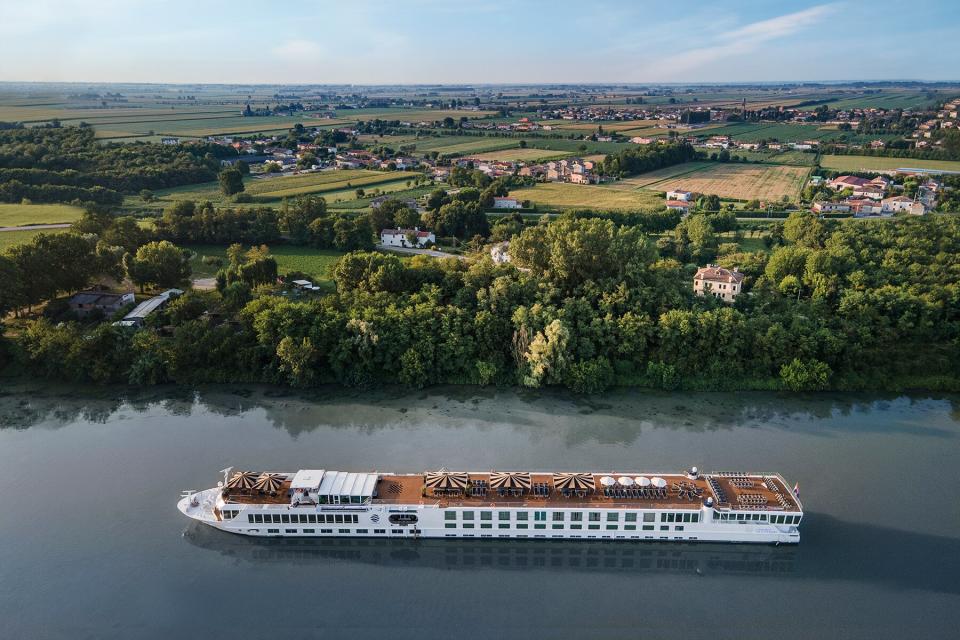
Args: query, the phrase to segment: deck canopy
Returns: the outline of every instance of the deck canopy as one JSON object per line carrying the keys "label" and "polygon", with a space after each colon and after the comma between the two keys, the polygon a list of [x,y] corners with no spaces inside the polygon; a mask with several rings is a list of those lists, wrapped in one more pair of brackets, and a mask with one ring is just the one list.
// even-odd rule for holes
{"label": "deck canopy", "polygon": [[449,490],[465,490],[469,481],[469,475],[465,472],[451,472],[445,469],[441,469],[434,472],[429,472],[424,475],[425,486],[432,489]]}
{"label": "deck canopy", "polygon": [[340,471],[324,471],[316,492],[320,499],[321,503],[340,504],[358,504],[366,502],[373,497],[380,475],[375,473],[356,473]]}
{"label": "deck canopy", "polygon": [[248,490],[253,488],[257,479],[257,474],[250,471],[238,471],[229,479],[225,486],[229,489],[239,489]]}
{"label": "deck canopy", "polygon": [[316,491],[319,487],[322,481],[324,474],[324,470],[299,470],[294,476],[290,486],[291,489],[302,489]]}
{"label": "deck canopy", "polygon": [[490,488],[495,489],[520,490],[529,490],[532,485],[531,475],[527,472],[490,472]]}
{"label": "deck canopy", "polygon": [[253,487],[253,488],[258,490],[272,493],[278,491],[286,478],[286,474],[265,472],[258,477]]}
{"label": "deck canopy", "polygon": [[581,473],[555,473],[553,476],[554,487],[558,490],[571,490],[578,491],[591,490],[595,489],[593,474],[589,473]]}

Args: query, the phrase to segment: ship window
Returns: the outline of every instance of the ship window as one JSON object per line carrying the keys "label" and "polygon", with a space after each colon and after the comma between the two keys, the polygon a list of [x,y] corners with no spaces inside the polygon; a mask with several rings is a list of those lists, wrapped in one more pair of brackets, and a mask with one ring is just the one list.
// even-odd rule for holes
{"label": "ship window", "polygon": [[563,522],[564,520],[564,512],[560,511],[556,511],[552,513],[552,517],[553,521],[558,522]]}
{"label": "ship window", "polygon": [[293,529],[290,528],[286,529],[285,528],[285,533],[293,533],[293,534],[297,533],[297,529]]}
{"label": "ship window", "polygon": [[465,520],[474,520],[474,512],[472,511],[463,511],[462,514],[462,519]]}
{"label": "ship window", "polygon": [[650,531],[654,530],[654,525],[642,525],[642,530],[646,531]]}
{"label": "ship window", "polygon": [[562,530],[564,527],[564,525],[562,524],[552,524],[552,529],[557,530]]}
{"label": "ship window", "polygon": [[476,526],[472,523],[464,523],[462,526],[467,529],[472,529]]}
{"label": "ship window", "polygon": [[501,523],[497,525],[499,529],[509,529],[510,526],[509,523]]}
{"label": "ship window", "polygon": [[629,512],[625,514],[625,521],[628,522],[636,522],[637,520],[637,513],[633,512]]}
{"label": "ship window", "polygon": [[308,517],[308,522],[312,524],[318,523],[317,522],[317,515],[315,514],[309,514]]}
{"label": "ship window", "polygon": [[516,519],[519,521],[527,521],[529,518],[529,513],[525,511],[518,511],[516,515]]}
{"label": "ship window", "polygon": [[358,534],[366,534],[368,533],[368,529],[357,529],[356,532]]}
{"label": "ship window", "polygon": [[303,531],[303,533],[308,534],[313,534],[315,533],[315,529],[311,528],[305,528]]}
{"label": "ship window", "polygon": [[590,512],[589,515],[589,521],[592,522],[599,522],[600,520],[600,513],[598,512]]}
{"label": "ship window", "polygon": [[268,528],[267,531],[269,533],[279,533],[279,529],[275,528]]}
{"label": "ship window", "polygon": [[502,521],[509,521],[510,519],[510,512],[508,511],[500,511],[498,515],[498,519]]}
{"label": "ship window", "polygon": [[534,514],[534,520],[537,521],[546,521],[546,512],[544,511],[535,511]]}
{"label": "ship window", "polygon": [[661,525],[660,528],[661,531],[667,531],[669,530],[669,526],[667,525]]}
{"label": "ship window", "polygon": [[755,521],[759,521],[760,517],[760,514],[756,513],[754,514],[752,514],[752,520]]}
{"label": "ship window", "polygon": [[342,534],[346,534],[350,533],[350,530],[349,529],[341,528],[342,529],[338,529],[338,533]]}
{"label": "ship window", "polygon": [[643,521],[646,522],[655,522],[655,520],[656,514],[652,512],[647,512],[643,514]]}
{"label": "ship window", "polygon": [[616,530],[618,529],[618,525],[614,524],[609,524],[607,525],[606,526],[606,530]]}
{"label": "ship window", "polygon": [[358,523],[358,515],[356,514],[352,514],[351,521],[354,523]]}
{"label": "ship window", "polygon": [[254,523],[256,522],[254,514],[248,514],[248,523]]}
{"label": "ship window", "polygon": [[308,521],[307,514],[299,514],[299,523],[304,524],[308,523]]}
{"label": "ship window", "polygon": [[608,512],[607,515],[607,521],[610,522],[615,522],[619,521],[619,513],[617,512]]}
{"label": "ship window", "polygon": [[481,511],[480,514],[480,519],[486,521],[492,520],[492,515],[493,515],[491,511]]}
{"label": "ship window", "polygon": [[571,529],[577,530],[581,530],[582,528],[582,524],[571,524]]}
{"label": "ship window", "polygon": [[281,523],[281,519],[280,514],[272,514],[272,522],[275,523]]}
{"label": "ship window", "polygon": [[445,528],[452,529],[452,528],[456,528],[456,523],[452,523],[449,522],[445,523]]}
{"label": "ship window", "polygon": [[545,529],[545,524],[538,523],[534,525],[535,530],[536,529]]}
{"label": "ship window", "polygon": [[528,525],[526,524],[518,524],[515,526],[519,529],[528,529]]}
{"label": "ship window", "polygon": [[581,522],[583,519],[583,513],[581,512],[575,512],[571,513],[571,521],[577,522]]}
{"label": "ship window", "polygon": [[588,529],[593,530],[597,530],[601,527],[600,526],[599,524],[589,524],[588,527]]}
{"label": "ship window", "polygon": [[330,529],[321,529],[320,532],[322,534],[332,534],[334,530]]}
{"label": "ship window", "polygon": [[374,529],[374,533],[377,534],[385,534],[387,530],[383,529]]}
{"label": "ship window", "polygon": [[661,513],[660,516],[660,522],[666,522],[667,520],[667,514],[665,513]]}
{"label": "ship window", "polygon": [[492,524],[490,523],[481,523],[481,529],[490,529],[492,528]]}
{"label": "ship window", "polygon": [[684,530],[684,526],[682,525],[678,525],[673,529],[676,531],[682,531]]}
{"label": "ship window", "polygon": [[341,514],[336,514],[335,517],[335,523],[340,524],[344,523],[343,515]]}
{"label": "ship window", "polygon": [[[395,530],[391,529],[391,533],[394,534],[402,534],[405,532],[402,530]],[[342,532],[346,532],[346,530],[342,530]]]}
{"label": "ship window", "polygon": [[691,522],[695,523],[699,522],[700,515],[699,513],[695,513],[693,514],[692,515]]}
{"label": "ship window", "polygon": [[444,516],[444,520],[449,521],[456,520],[456,513],[457,512],[448,510],[449,511],[445,511]]}
{"label": "ship window", "polygon": [[634,524],[626,524],[624,527],[625,530],[631,531],[635,531],[636,529],[636,525]]}

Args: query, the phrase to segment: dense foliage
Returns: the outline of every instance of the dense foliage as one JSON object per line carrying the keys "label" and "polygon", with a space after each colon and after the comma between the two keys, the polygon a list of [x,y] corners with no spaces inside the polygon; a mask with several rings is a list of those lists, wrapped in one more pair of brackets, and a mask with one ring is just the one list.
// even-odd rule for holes
{"label": "dense foliage", "polygon": [[0,130],[0,202],[19,202],[25,198],[38,203],[82,201],[108,205],[120,205],[124,194],[133,194],[145,189],[153,190],[216,180],[219,162],[206,145],[166,145],[140,142],[131,144],[102,144],[95,139],[93,129],[88,127],[21,127]]}
{"label": "dense foliage", "polygon": [[[191,292],[171,304],[156,322],[172,327],[167,335],[36,322],[16,339],[24,366],[42,376],[136,383],[234,381],[268,381],[304,386],[328,382],[363,385],[399,382],[413,386],[443,383],[562,385],[579,392],[596,392],[618,383],[666,388],[785,388],[795,390],[892,387],[906,380],[955,389],[960,367],[960,220],[945,217],[888,221],[826,221],[796,213],[784,224],[772,253],[723,253],[718,261],[745,271],[748,291],[733,306],[693,295],[690,284],[695,264],[683,264],[674,244],[656,242],[641,229],[610,220],[569,215],[515,232],[510,247],[513,264],[497,265],[486,259],[470,262],[356,252],[342,258],[334,272],[335,294],[297,299],[261,292],[250,299],[250,283],[238,279],[218,292]],[[705,215],[693,215],[674,234],[690,239],[709,234],[712,224]],[[259,258],[252,255],[231,261],[251,265]]]}

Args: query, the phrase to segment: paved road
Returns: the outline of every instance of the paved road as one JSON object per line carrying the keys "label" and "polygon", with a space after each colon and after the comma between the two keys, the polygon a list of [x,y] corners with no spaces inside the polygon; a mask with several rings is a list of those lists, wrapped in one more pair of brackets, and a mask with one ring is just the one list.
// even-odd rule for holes
{"label": "paved road", "polygon": [[0,232],[24,231],[56,229],[68,228],[73,225],[69,223],[60,223],[56,224],[43,224],[8,227],[0,227]]}
{"label": "paved road", "polygon": [[396,247],[392,246],[388,247],[378,243],[377,248],[381,250],[416,255],[425,255],[437,258],[456,258],[462,260],[466,260],[465,256],[429,249],[420,249]]}
{"label": "paved road", "polygon": [[211,290],[216,288],[216,278],[197,278],[192,281],[193,288],[200,290]]}

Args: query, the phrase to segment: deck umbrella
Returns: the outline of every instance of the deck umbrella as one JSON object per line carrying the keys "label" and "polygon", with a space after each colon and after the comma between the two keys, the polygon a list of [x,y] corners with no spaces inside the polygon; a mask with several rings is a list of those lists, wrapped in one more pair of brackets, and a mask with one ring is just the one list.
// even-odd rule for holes
{"label": "deck umbrella", "polygon": [[642,488],[647,488],[651,486],[651,482],[649,478],[643,476],[639,476],[635,478],[636,483]]}
{"label": "deck umbrella", "polygon": [[532,484],[531,475],[526,472],[491,472],[490,477],[490,487],[493,489],[503,489],[514,490],[518,489],[527,490],[531,488]]}
{"label": "deck umbrella", "polygon": [[587,473],[555,473],[553,479],[555,488],[559,490],[591,490],[595,488],[593,474]]}
{"label": "deck umbrella", "polygon": [[281,486],[286,476],[284,474],[274,473],[269,473],[265,472],[260,475],[253,487],[255,489],[266,492],[276,492]]}
{"label": "deck umbrella", "polygon": [[619,485],[626,487],[632,487],[635,483],[634,478],[627,476],[621,476],[616,479]]}
{"label": "deck umbrella", "polygon": [[604,476],[600,478],[600,483],[605,487],[609,487],[615,485],[616,481],[613,477],[609,476]]}
{"label": "deck umbrella", "polygon": [[250,471],[238,471],[232,476],[226,484],[226,488],[248,490],[253,488],[257,478],[257,474]]}
{"label": "deck umbrella", "polygon": [[444,469],[434,472],[429,472],[425,474],[425,486],[432,489],[451,490],[465,490],[469,480],[469,475],[465,472],[451,472]]}
{"label": "deck umbrella", "polygon": [[653,477],[651,481],[652,485],[656,488],[665,488],[667,485],[666,481],[660,477]]}

